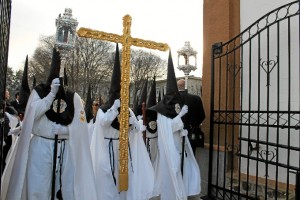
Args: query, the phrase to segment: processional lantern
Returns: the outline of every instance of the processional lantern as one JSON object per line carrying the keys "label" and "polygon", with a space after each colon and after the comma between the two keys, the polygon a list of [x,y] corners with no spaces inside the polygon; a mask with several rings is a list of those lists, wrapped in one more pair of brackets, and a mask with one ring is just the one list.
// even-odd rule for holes
{"label": "processional lantern", "polygon": [[193,71],[197,69],[197,51],[194,50],[191,46],[189,41],[186,41],[184,47],[177,51],[178,55],[178,69],[184,72],[185,78],[185,89],[187,89],[188,84],[188,77],[191,71]]}
{"label": "processional lantern", "polygon": [[[188,77],[191,71],[193,71],[197,69],[197,58],[196,60],[197,51],[194,50],[191,46],[189,41],[186,41],[184,47],[177,51],[178,55],[178,69],[183,71],[185,76],[185,88],[186,94],[188,91]],[[182,174],[183,174],[185,149],[185,137],[187,136],[183,136],[182,141],[182,145],[181,164],[181,170]],[[194,59],[194,65],[189,61],[192,61],[191,57],[192,58]],[[181,60],[185,61],[182,64]]]}
{"label": "processional lantern", "polygon": [[60,77],[63,77],[63,70],[65,66],[65,62],[69,57],[69,52],[71,52],[75,46],[76,36],[76,29],[78,25],[78,21],[72,17],[72,9],[68,8],[65,8],[65,11],[62,16],[60,13],[58,17],[56,20],[56,35],[55,46],[60,53],[61,57],[61,64]]}
{"label": "processional lantern", "polygon": [[[61,13],[56,20],[56,24],[55,47],[57,51],[59,51],[61,60],[60,67],[59,77],[62,85],[63,84],[64,70],[66,61],[69,57],[69,53],[72,51],[75,46],[76,36],[76,30],[78,23],[76,19],[72,18],[72,9],[68,8],[65,8],[65,11],[61,17]],[[51,200],[57,196],[61,196],[61,190],[58,191],[56,195],[55,194],[56,165],[57,151],[58,136],[56,133],[55,137],[54,150],[53,156],[52,181],[51,196]],[[55,112],[60,113],[64,112],[64,108],[67,106],[59,91],[57,97],[53,103],[56,108]]]}

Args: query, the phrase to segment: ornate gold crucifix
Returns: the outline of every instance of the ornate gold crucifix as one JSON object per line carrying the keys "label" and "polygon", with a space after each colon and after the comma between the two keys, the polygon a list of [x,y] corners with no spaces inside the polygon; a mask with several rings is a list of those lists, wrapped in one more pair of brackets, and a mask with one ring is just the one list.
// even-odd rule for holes
{"label": "ornate gold crucifix", "polygon": [[80,28],[77,33],[80,37],[91,38],[100,40],[104,40],[112,42],[121,43],[123,47],[122,53],[121,74],[121,98],[120,121],[119,149],[119,191],[126,191],[128,188],[128,136],[129,118],[129,114],[128,109],[130,92],[129,94],[130,78],[130,46],[146,47],[146,48],[159,50],[164,51],[168,50],[168,45],[164,43],[157,43],[152,41],[135,38],[131,38],[131,24],[132,18],[128,15],[123,16],[123,35],[119,35],[85,28]]}

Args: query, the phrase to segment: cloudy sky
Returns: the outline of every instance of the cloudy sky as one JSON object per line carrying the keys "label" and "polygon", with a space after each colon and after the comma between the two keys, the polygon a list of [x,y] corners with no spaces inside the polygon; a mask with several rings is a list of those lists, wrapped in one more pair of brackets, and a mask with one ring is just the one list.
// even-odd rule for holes
{"label": "cloudy sky", "polygon": [[[203,44],[202,27],[202,7],[203,2],[200,0],[175,0],[171,1],[167,0],[124,0],[120,1],[116,0],[37,0],[12,0],[12,7],[10,41],[8,65],[15,70],[23,67],[26,55],[31,57],[38,43],[40,36],[45,35],[54,35],[56,30],[55,20],[61,12],[61,15],[66,7],[73,9],[73,17],[77,19],[79,23],[78,28],[83,27],[100,30],[111,33],[122,34],[122,19],[124,15],[129,14],[132,18],[131,36],[134,37],[159,42],[168,43],[171,48],[175,68],[177,68],[177,50],[181,49],[184,45],[185,41],[190,41],[192,47],[198,52],[197,57],[197,70],[190,75],[201,76],[202,66],[202,48]],[[163,53],[152,50],[164,59],[168,58],[168,52]],[[176,76],[184,76],[183,72],[176,70]]]}

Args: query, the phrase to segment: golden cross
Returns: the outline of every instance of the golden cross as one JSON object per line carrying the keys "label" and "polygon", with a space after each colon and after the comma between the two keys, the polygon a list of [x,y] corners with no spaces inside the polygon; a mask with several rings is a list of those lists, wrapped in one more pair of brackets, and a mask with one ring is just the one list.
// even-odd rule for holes
{"label": "golden cross", "polygon": [[91,38],[100,40],[104,40],[112,42],[121,43],[123,47],[122,53],[121,84],[121,98],[120,121],[119,149],[119,191],[126,191],[128,188],[128,136],[129,118],[129,114],[128,110],[129,102],[130,70],[130,46],[134,46],[143,47],[164,51],[168,50],[168,45],[164,43],[157,43],[152,41],[135,38],[131,38],[131,24],[132,18],[128,15],[123,16],[123,35],[119,35],[85,28],[80,28],[77,33],[80,37]]}

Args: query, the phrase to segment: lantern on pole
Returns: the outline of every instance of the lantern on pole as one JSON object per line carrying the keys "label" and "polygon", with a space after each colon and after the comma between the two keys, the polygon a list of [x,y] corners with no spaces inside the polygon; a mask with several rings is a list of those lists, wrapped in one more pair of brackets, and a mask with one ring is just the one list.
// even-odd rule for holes
{"label": "lantern on pole", "polygon": [[[56,20],[56,28],[57,26],[56,35],[55,48],[59,51],[61,60],[59,77],[61,86],[59,89],[60,91],[63,89],[64,79],[65,65],[66,61],[69,57],[70,53],[75,46],[76,34],[76,30],[78,23],[76,19],[72,18],[72,9],[67,8],[61,17],[61,13]],[[56,133],[55,137],[54,150],[53,156],[52,181],[51,196],[51,200],[57,199],[62,199],[62,194],[60,189],[55,196],[56,169],[57,151],[58,136]],[[61,92],[58,92],[57,96],[56,113],[60,113],[61,108],[62,100]]]}
{"label": "lantern on pole", "polygon": [[72,9],[68,8],[65,8],[65,11],[62,16],[60,13],[58,17],[56,20],[56,35],[55,46],[60,53],[61,58],[61,62],[60,77],[64,77],[64,70],[66,61],[69,57],[69,53],[73,50],[75,46],[76,36],[76,29],[78,25],[78,24],[77,20],[72,17]]}
{"label": "lantern on pole", "polygon": [[[185,87],[186,91],[188,87],[188,77],[191,71],[193,71],[197,69],[197,51],[194,50],[191,46],[189,41],[186,41],[184,47],[177,51],[178,55],[178,69],[184,72],[185,78]],[[184,63],[181,62],[181,61],[183,57]],[[195,62],[192,62],[193,61]]]}
{"label": "lantern on pole", "polygon": [[[178,69],[183,71],[185,76],[185,89],[186,95],[188,92],[188,77],[191,71],[193,71],[197,69],[197,65],[196,56],[197,52],[190,46],[190,42],[188,41],[186,41],[184,47],[177,51],[178,55]],[[182,145],[181,164],[181,170],[183,176],[184,161],[185,149],[185,137],[187,136],[183,136],[182,141]],[[191,62],[190,64],[190,58],[194,58],[194,66]],[[180,62],[182,57],[183,57],[184,63],[182,63]],[[183,101],[186,102],[186,100]],[[187,118],[183,119],[186,120],[186,119]]]}

